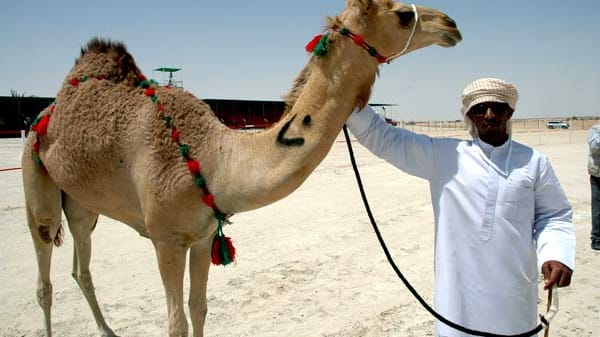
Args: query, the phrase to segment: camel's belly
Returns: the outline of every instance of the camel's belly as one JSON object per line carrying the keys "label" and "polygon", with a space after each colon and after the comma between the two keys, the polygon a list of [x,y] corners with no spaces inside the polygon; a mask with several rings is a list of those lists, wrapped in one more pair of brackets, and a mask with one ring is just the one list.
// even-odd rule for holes
{"label": "camel's belly", "polygon": [[92,192],[96,189],[92,188],[87,192],[76,191],[75,193],[66,192],[84,207],[94,212],[124,223],[138,231],[140,235],[147,236],[148,231],[144,221],[144,217],[137,197],[133,197],[126,193],[110,193],[110,191],[105,191],[101,194]]}
{"label": "camel's belly", "polygon": [[59,165],[51,162],[47,164],[47,169],[54,182],[64,191],[84,207],[96,213],[104,215],[127,224],[134,228],[139,232],[146,231],[142,209],[141,202],[130,174],[125,167],[118,168],[114,166],[110,167],[104,163],[94,163],[86,168],[80,166],[76,168],[68,165]]}

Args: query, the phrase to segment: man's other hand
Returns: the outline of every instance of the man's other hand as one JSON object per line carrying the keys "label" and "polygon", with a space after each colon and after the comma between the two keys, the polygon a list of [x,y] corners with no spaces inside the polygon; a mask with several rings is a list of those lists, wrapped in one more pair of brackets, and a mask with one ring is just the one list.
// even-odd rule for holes
{"label": "man's other hand", "polygon": [[569,286],[571,282],[572,270],[565,265],[560,262],[556,261],[547,261],[542,265],[541,270],[544,277],[544,291],[549,289],[556,284],[559,287],[564,287]]}

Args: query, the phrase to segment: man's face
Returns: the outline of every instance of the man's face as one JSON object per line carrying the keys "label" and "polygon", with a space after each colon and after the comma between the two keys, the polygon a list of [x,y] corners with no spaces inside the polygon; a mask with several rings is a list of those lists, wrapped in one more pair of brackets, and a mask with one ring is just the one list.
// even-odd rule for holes
{"label": "man's face", "polygon": [[[468,111],[467,115],[471,120],[476,128],[481,139],[486,142],[493,145],[501,145],[508,138],[507,127],[508,122],[512,116],[513,110],[508,104],[496,102],[483,102],[474,106]],[[501,144],[495,144],[499,142]]]}

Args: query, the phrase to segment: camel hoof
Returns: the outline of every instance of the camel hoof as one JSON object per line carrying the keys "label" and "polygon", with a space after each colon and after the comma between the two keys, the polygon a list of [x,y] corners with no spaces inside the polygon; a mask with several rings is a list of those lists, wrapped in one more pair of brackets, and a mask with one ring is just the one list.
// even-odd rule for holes
{"label": "camel hoof", "polygon": [[101,336],[104,337],[121,337],[117,335],[111,330],[107,331],[102,331]]}

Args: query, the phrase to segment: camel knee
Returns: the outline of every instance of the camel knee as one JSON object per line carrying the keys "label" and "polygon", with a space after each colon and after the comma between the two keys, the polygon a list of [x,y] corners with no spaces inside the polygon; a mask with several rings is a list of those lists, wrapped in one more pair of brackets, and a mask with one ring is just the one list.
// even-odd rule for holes
{"label": "camel knee", "polygon": [[73,278],[77,283],[81,289],[86,290],[94,291],[91,274],[88,272],[80,273],[76,272],[72,272],[71,276],[73,277]]}
{"label": "camel knee", "polygon": [[189,308],[192,319],[200,319],[204,320],[207,314],[208,310],[207,304],[206,300],[194,299],[189,299],[188,304]]}
{"label": "camel knee", "polygon": [[199,311],[203,311],[203,312],[207,311],[207,303],[205,299],[195,298],[197,299],[190,298],[188,302],[188,304],[190,311],[194,312]]}
{"label": "camel knee", "polygon": [[52,285],[48,283],[42,282],[40,282],[36,291],[36,298],[39,305],[45,311],[49,309],[51,307],[52,303]]}

